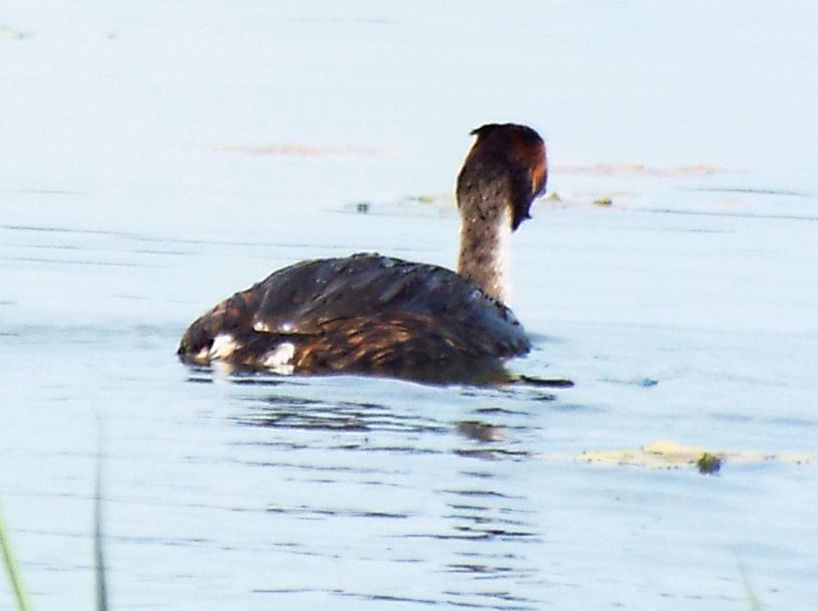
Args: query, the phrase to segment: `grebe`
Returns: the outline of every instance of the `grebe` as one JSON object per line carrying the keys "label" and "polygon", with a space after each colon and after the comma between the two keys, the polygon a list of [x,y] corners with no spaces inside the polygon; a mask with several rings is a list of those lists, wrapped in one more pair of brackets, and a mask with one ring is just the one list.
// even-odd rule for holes
{"label": "grebe", "polygon": [[528,217],[532,201],[544,192],[547,178],[546,144],[532,128],[513,124],[488,124],[471,131],[476,138],[457,179],[457,204],[461,216],[460,249],[457,273],[445,268],[367,253],[346,257],[306,261],[281,269],[248,289],[235,294],[192,323],[182,338],[177,353],[183,362],[202,365],[221,361],[233,369],[265,369],[277,372],[319,374],[344,372],[381,375],[440,382],[492,378],[501,371],[504,359],[528,353],[531,345],[520,323],[505,303],[504,258],[507,238]]}

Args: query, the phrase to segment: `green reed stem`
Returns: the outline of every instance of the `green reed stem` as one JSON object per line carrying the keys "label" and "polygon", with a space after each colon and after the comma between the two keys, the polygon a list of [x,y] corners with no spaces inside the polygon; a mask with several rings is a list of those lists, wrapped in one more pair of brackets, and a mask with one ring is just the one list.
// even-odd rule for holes
{"label": "green reed stem", "polygon": [[102,498],[103,478],[102,474],[103,454],[102,446],[103,442],[102,425],[98,416],[98,441],[95,485],[94,524],[94,556],[96,591],[96,611],[108,611],[108,591],[106,577],[106,569],[103,545],[103,515]]}
{"label": "green reed stem", "polygon": [[762,606],[760,601],[756,595],[749,580],[747,572],[743,564],[739,561],[738,567],[740,572],[745,593],[749,606],[750,611],[762,611]]}
{"label": "green reed stem", "polygon": [[29,611],[30,609],[12,551],[6,527],[0,510],[0,545],[7,574],[16,598],[17,606],[20,611]]}

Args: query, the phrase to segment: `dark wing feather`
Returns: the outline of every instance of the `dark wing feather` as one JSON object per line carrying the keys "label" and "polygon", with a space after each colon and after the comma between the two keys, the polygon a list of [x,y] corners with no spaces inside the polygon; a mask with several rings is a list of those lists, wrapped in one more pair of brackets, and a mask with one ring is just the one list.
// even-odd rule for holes
{"label": "dark wing feather", "polygon": [[348,320],[364,320],[368,318],[378,321],[408,319],[416,323],[420,320],[428,320],[427,327],[434,327],[443,335],[469,335],[478,340],[483,336],[495,338],[506,337],[515,345],[525,336],[521,326],[508,308],[487,296],[476,286],[450,270],[433,265],[414,263],[372,254],[361,254],[342,259],[329,259],[306,262],[275,273],[259,286],[264,295],[253,321],[256,328],[264,328],[267,332],[287,334],[322,334]]}

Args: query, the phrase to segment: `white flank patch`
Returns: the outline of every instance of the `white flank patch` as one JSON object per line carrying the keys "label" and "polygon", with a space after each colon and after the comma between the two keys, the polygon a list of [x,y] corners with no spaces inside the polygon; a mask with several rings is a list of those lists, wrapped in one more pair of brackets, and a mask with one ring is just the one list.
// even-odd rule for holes
{"label": "white flank patch", "polygon": [[293,332],[293,326],[291,322],[286,322],[279,324],[274,330],[270,325],[263,321],[260,320],[253,323],[253,330],[260,333],[282,333],[287,334]]}
{"label": "white flank patch", "polygon": [[295,353],[295,346],[289,342],[282,342],[273,350],[267,353],[263,363],[264,367],[271,369],[273,372],[281,374],[291,374],[293,371],[292,361]]}
{"label": "white flank patch", "polygon": [[223,359],[227,358],[241,346],[235,341],[232,335],[223,333],[216,336],[213,341],[209,354],[210,359]]}

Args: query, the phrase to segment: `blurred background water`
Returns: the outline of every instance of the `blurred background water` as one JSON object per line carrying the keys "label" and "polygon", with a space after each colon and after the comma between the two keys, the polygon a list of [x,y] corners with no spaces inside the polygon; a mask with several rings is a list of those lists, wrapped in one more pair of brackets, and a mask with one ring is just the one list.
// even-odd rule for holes
{"label": "blurred background water", "polygon": [[[817,470],[814,462],[727,461],[719,475],[585,463],[581,452],[634,449],[662,438],[715,450],[813,457],[818,453],[815,364],[818,359],[818,191],[815,107],[818,10],[810,3],[620,1],[341,3],[247,2],[46,3],[6,0],[0,8],[0,501],[36,608],[89,608],[92,603],[92,505],[98,416],[103,425],[106,532],[114,608],[364,609],[485,608],[751,609],[754,595],[765,608],[811,609],[818,598]],[[450,194],[473,127],[491,121],[529,123],[547,138],[551,160],[550,193],[515,237],[513,307],[535,339],[535,352],[512,367],[523,374],[571,377],[573,389],[431,387],[379,379],[250,377],[231,380],[187,369],[172,354],[187,323],[215,302],[295,260],[366,250],[452,266],[458,223]],[[12,605],[8,585],[2,582],[0,609]]]}

